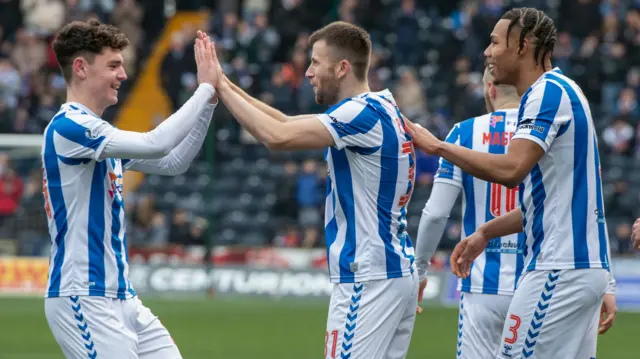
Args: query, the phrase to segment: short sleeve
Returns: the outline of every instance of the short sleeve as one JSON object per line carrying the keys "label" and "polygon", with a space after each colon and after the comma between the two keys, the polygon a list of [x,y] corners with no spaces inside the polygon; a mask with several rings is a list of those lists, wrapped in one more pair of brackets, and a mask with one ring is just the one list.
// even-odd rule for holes
{"label": "short sleeve", "polygon": [[88,115],[84,115],[69,116],[55,119],[53,124],[55,133],[59,139],[56,143],[56,153],[60,156],[77,159],[82,158],[99,161],[100,154],[111,137],[115,133],[116,129],[104,120]]}
{"label": "short sleeve", "polygon": [[557,83],[546,80],[535,84],[528,93],[524,95],[521,101],[521,108],[516,131],[512,139],[527,139],[536,142],[546,152],[560,132],[563,125],[568,125],[572,117],[572,112],[571,105],[566,97],[562,88]]}
{"label": "short sleeve", "polygon": [[380,115],[363,99],[350,99],[343,103],[338,105],[317,117],[327,129],[333,138],[336,148],[341,149],[348,147],[353,147],[371,149],[381,146],[382,142],[382,126],[380,122]]}
{"label": "short sleeve", "polygon": [[[446,183],[454,185],[462,188],[462,176],[460,168],[456,166],[452,163],[444,158],[440,158],[439,167],[435,176],[434,182]],[[452,129],[447,136],[445,141],[453,144],[460,145],[460,125],[456,124]]]}

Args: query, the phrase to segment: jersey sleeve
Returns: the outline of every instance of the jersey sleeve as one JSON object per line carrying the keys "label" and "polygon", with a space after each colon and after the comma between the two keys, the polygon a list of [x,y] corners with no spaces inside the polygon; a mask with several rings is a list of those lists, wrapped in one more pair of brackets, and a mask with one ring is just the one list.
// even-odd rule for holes
{"label": "jersey sleeve", "polygon": [[327,129],[334,139],[335,147],[341,150],[346,147],[353,147],[370,149],[381,146],[382,142],[382,128],[379,115],[374,111],[368,107],[365,101],[358,99],[353,99],[345,102],[317,117]]}
{"label": "jersey sleeve", "polygon": [[[434,179],[434,183],[438,182],[451,184],[462,188],[462,176],[461,169],[449,161],[444,158],[440,158],[439,167],[436,174]],[[453,144],[460,145],[460,125],[456,124],[452,129],[447,136],[445,141]]]}
{"label": "jersey sleeve", "polygon": [[92,159],[100,162],[100,156],[106,145],[115,133],[116,129],[111,125],[103,120],[90,115],[81,114],[83,115],[71,115],[71,118],[68,117],[57,119],[55,125],[55,133],[65,139],[56,143],[56,151],[58,155],[68,158],[83,159]]}
{"label": "jersey sleeve", "polygon": [[565,97],[561,86],[551,81],[545,81],[541,81],[533,86],[530,92],[524,96],[521,102],[521,113],[515,133],[512,139],[527,139],[536,142],[546,152],[549,148],[557,136],[563,132],[563,127],[569,126],[572,116],[572,110],[570,104],[562,99]]}

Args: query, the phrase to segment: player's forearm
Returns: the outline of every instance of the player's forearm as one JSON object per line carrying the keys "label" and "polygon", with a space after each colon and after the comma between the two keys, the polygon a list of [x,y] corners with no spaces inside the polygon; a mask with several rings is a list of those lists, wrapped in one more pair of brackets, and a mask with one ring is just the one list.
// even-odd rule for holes
{"label": "player's forearm", "polygon": [[276,147],[281,143],[286,142],[285,133],[285,124],[275,119],[271,116],[254,106],[235,91],[226,83],[222,83],[218,89],[218,95],[234,117],[247,131],[259,141],[269,147]]}
{"label": "player's forearm", "polygon": [[506,236],[512,234],[518,233],[523,231],[522,223],[523,224],[521,209],[517,208],[502,216],[496,218],[482,225],[477,229],[488,242],[490,239]]}
{"label": "player's forearm", "polygon": [[418,233],[416,243],[416,263],[420,280],[424,279],[431,260],[442,238],[448,218],[460,191],[459,187],[449,184],[436,182],[433,188],[432,193],[422,212],[418,229]]}
{"label": "player's forearm", "polygon": [[512,156],[484,153],[446,142],[442,142],[438,152],[438,155],[448,160],[465,172],[477,178],[490,182],[498,183],[510,188],[516,187],[521,181],[516,175],[518,165],[515,158]]}
{"label": "player's forearm", "polygon": [[207,135],[215,105],[209,105],[202,112],[196,125],[192,128],[184,139],[166,156],[160,159],[152,160],[140,160],[131,165],[129,169],[150,174],[169,175],[169,176],[182,174],[186,171],[200,150]]}
{"label": "player's forearm", "polygon": [[291,118],[278,110],[255,98],[250,95],[243,90],[238,86],[228,79],[224,78],[226,82],[233,91],[240,95],[243,99],[251,104],[264,113],[280,122],[288,122]]}
{"label": "player's forearm", "polygon": [[110,158],[145,159],[157,159],[168,155],[186,136],[198,121],[199,116],[209,103],[215,92],[214,88],[208,84],[201,84],[189,100],[175,113],[150,132],[142,133],[118,130],[105,146],[100,156],[101,159]]}

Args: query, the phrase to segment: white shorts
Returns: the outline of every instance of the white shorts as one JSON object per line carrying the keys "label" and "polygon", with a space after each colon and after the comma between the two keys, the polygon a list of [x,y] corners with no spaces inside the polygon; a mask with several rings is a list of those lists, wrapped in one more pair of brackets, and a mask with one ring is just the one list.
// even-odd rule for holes
{"label": "white shorts", "polygon": [[79,296],[45,298],[45,314],[50,328],[57,342],[61,348],[66,358],[77,359],[115,358],[122,359],[178,359],[182,358],[178,349],[167,330],[153,313],[142,304],[138,297],[125,300],[101,297]]}
{"label": "white shorts", "polygon": [[596,356],[597,328],[599,315],[608,280],[608,272],[604,269],[572,269],[572,270],[532,271],[524,274],[515,292],[503,330],[503,335],[497,358],[506,359],[565,359],[569,358],[590,359]]}
{"label": "white shorts", "polygon": [[457,359],[495,359],[502,339],[502,332],[511,301],[512,296],[474,293],[461,293],[459,308],[459,316],[457,346]]}
{"label": "white shorts", "polygon": [[418,291],[418,277],[416,272],[412,274],[401,278],[377,280],[358,283],[347,283],[335,284],[331,297],[325,339],[325,359],[401,359],[406,357],[408,350],[415,321]]}

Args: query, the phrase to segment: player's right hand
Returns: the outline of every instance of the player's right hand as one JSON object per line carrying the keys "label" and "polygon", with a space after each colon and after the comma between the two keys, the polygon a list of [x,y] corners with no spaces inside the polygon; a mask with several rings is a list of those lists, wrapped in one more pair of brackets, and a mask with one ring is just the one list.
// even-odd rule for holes
{"label": "player's right hand", "polygon": [[469,277],[471,264],[484,250],[488,242],[480,232],[476,232],[459,242],[456,246],[450,258],[450,264],[453,274],[460,278],[465,278]]}
{"label": "player's right hand", "polygon": [[194,46],[195,57],[197,68],[197,78],[199,84],[208,83],[217,88],[217,86],[222,77],[222,72],[215,51],[213,42],[211,42],[208,36],[202,31],[198,30]]}
{"label": "player's right hand", "polygon": [[634,223],[632,229],[632,234],[631,236],[633,248],[638,249],[640,249],[640,218],[638,218]]}
{"label": "player's right hand", "polygon": [[421,314],[423,310],[422,308],[419,304],[422,300],[423,298],[423,293],[427,285],[428,278],[425,277],[419,284],[418,294],[418,305],[416,311],[417,314]]}

